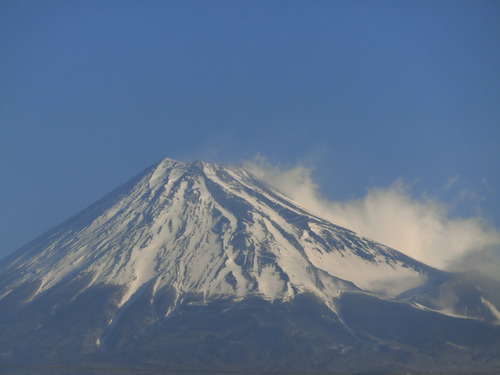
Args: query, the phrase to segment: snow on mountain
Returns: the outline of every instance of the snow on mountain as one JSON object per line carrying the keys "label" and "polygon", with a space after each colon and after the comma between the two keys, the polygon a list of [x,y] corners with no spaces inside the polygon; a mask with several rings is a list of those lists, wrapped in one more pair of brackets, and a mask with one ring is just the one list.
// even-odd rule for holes
{"label": "snow on mountain", "polygon": [[7,374],[15,374],[24,365],[33,363],[71,367],[90,363],[116,368],[178,369],[186,373],[259,371],[348,372],[353,373],[491,371],[498,369],[500,341],[498,282],[473,274],[451,274],[429,267],[396,251],[311,214],[240,167],[197,162],[185,163],[165,159],[137,176],[96,203],[12,254],[0,263],[0,361],[20,365]]}
{"label": "snow on mountain", "polygon": [[196,162],[188,163],[164,159],[88,208],[0,262],[0,299],[25,283],[36,283],[37,289],[30,298],[34,298],[60,283],[71,279],[88,277],[89,285],[106,284],[122,286],[123,292],[118,302],[119,307],[126,304],[142,286],[154,283],[154,290],[167,286],[175,288],[177,299],[189,293],[202,293],[204,301],[225,297],[241,298],[249,296],[258,296],[271,300],[288,300],[300,293],[312,292],[334,310],[335,299],[345,291],[365,291],[381,297],[393,298],[406,291],[423,286],[438,272],[398,252],[310,214],[283,195],[266,186],[241,167]]}

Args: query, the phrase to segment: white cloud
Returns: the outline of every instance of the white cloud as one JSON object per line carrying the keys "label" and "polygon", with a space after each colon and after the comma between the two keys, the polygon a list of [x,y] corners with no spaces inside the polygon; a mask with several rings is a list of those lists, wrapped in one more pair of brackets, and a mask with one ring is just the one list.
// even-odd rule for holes
{"label": "white cloud", "polygon": [[[480,254],[497,254],[500,247],[500,234],[496,229],[491,227],[480,217],[458,218],[449,218],[449,208],[443,203],[429,199],[417,199],[411,196],[409,190],[401,181],[397,181],[387,188],[373,188],[361,199],[341,202],[327,200],[319,194],[318,187],[311,178],[311,169],[299,165],[286,171],[271,165],[260,158],[255,161],[246,163],[245,167],[265,182],[278,190],[308,210],[336,224],[350,229],[400,251],[414,258],[432,266],[443,269],[463,269],[470,265],[480,269],[480,263],[465,260],[485,258]],[[455,183],[452,178],[450,185]]]}

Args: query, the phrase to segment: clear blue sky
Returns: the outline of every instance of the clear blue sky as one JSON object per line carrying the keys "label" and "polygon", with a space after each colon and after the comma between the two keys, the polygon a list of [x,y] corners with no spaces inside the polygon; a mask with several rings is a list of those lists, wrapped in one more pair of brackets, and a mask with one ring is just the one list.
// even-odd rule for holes
{"label": "clear blue sky", "polygon": [[[332,199],[343,200],[361,196],[370,186],[386,186],[399,177],[414,184],[414,195],[437,194],[449,201],[470,197],[462,210],[477,210],[499,227],[500,215],[500,1],[488,1],[332,1],[179,1],[5,0],[0,3],[0,258],[82,209],[161,158],[238,163],[261,153],[272,163],[290,167],[299,162],[314,166],[323,194]],[[456,183],[443,194],[446,183],[458,175]]]}

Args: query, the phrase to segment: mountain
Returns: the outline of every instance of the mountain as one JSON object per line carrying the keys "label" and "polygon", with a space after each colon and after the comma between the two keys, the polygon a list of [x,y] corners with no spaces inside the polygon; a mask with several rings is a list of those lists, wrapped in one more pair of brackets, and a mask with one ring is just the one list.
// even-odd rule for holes
{"label": "mountain", "polygon": [[497,282],[463,274],[453,274],[432,268],[390,248],[315,216],[240,167],[199,162],[187,163],[164,159],[91,206],[17,251],[0,262],[0,363],[114,366],[186,370],[255,371],[341,371],[358,372],[498,369],[500,365],[500,319]]}

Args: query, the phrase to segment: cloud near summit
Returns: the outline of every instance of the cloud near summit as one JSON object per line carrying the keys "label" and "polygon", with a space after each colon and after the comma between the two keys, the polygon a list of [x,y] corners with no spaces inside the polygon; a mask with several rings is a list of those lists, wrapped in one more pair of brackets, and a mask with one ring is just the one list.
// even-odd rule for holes
{"label": "cloud near summit", "polygon": [[[349,201],[330,201],[320,195],[317,184],[312,180],[311,169],[299,165],[293,168],[286,170],[273,166],[261,159],[247,163],[243,166],[265,182],[278,190],[311,212],[336,224],[352,230],[398,250],[420,261],[437,268],[457,271],[466,270],[471,267],[488,273],[495,277],[500,265],[500,232],[491,227],[480,217],[458,218],[449,218],[449,208],[443,203],[431,199],[420,200],[411,196],[408,188],[402,182],[397,181],[387,188],[371,188],[363,198]],[[480,259],[488,259],[488,265],[483,268]]]}

